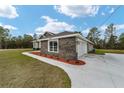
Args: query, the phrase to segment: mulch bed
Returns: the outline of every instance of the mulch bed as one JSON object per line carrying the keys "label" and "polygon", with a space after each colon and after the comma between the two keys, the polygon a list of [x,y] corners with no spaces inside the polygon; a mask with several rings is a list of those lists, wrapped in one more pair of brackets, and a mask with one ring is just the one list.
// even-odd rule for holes
{"label": "mulch bed", "polygon": [[31,54],[33,54],[44,57],[52,59],[57,60],[61,62],[62,62],[74,65],[82,65],[86,64],[84,61],[80,60],[70,60],[72,59],[68,60],[63,59],[65,58],[61,58],[54,56],[52,56],[47,54],[43,54],[40,52],[31,52]]}

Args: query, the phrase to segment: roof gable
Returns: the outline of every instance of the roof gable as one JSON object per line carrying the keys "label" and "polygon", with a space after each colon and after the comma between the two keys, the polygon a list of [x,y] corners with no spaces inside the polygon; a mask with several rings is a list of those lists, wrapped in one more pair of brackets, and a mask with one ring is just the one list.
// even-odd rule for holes
{"label": "roof gable", "polygon": [[66,31],[62,32],[55,34],[51,32],[46,32],[42,35],[38,41],[40,41],[47,40],[51,38],[54,39],[59,38],[72,37],[72,36],[75,37],[75,36],[81,38],[81,39],[86,41],[92,44],[93,44],[91,41],[82,36],[83,35],[79,32],[73,32]]}
{"label": "roof gable", "polygon": [[51,32],[45,32],[44,34],[40,36],[40,39],[45,38],[53,37],[55,34]]}
{"label": "roof gable", "polygon": [[45,32],[42,36],[41,34],[40,39],[50,38],[54,37],[61,36],[69,35],[79,33],[77,32],[64,31],[64,32],[57,33],[57,34],[50,32]]}
{"label": "roof gable", "polygon": [[75,32],[63,31],[65,32],[61,32],[57,34],[54,35],[56,36],[60,36],[69,35],[77,33]]}

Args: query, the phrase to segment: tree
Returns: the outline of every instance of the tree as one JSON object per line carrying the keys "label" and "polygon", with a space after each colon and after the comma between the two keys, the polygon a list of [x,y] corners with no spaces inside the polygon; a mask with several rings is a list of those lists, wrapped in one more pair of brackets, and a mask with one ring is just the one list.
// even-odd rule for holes
{"label": "tree", "polygon": [[16,43],[15,41],[17,48],[23,48],[23,44],[22,46],[23,41],[23,37],[22,36],[18,36],[16,39]]}
{"label": "tree", "polygon": [[32,48],[32,43],[33,37],[30,35],[28,35],[24,34],[23,39],[23,47],[26,48]]}
{"label": "tree", "polygon": [[9,30],[4,28],[1,26],[0,27],[0,49],[4,47],[8,36],[9,36]]}
{"label": "tree", "polygon": [[100,35],[100,30],[99,32],[97,27],[92,27],[94,28],[91,28],[87,36],[88,39],[94,43],[94,46],[98,48],[99,47]]}
{"label": "tree", "polygon": [[14,37],[13,37],[9,34],[9,30],[4,28],[5,27],[0,26],[0,49],[3,48],[7,49],[8,48],[32,48],[32,43],[33,37],[29,35],[26,35],[26,34],[22,36]]}
{"label": "tree", "polygon": [[105,39],[104,37],[105,42],[106,46],[105,44],[106,48],[108,48],[111,49],[109,48],[114,49],[115,47],[116,42],[117,44],[117,35],[116,37],[115,32],[116,28],[115,28],[114,24],[109,24],[111,25],[108,25],[105,31]]}
{"label": "tree", "polygon": [[120,49],[124,49],[124,33],[122,33],[119,37]]}
{"label": "tree", "polygon": [[13,48],[17,48],[16,44],[16,40],[17,38],[15,36],[11,38],[11,40],[10,47]]}
{"label": "tree", "polygon": [[36,33],[33,35],[33,40],[36,40],[38,37]]}

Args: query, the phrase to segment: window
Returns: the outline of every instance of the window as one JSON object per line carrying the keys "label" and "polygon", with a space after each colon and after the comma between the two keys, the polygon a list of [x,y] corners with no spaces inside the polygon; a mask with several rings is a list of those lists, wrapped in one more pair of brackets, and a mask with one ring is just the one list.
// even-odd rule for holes
{"label": "window", "polygon": [[49,43],[48,48],[49,46],[48,50],[51,52],[58,52],[58,41],[49,41]]}

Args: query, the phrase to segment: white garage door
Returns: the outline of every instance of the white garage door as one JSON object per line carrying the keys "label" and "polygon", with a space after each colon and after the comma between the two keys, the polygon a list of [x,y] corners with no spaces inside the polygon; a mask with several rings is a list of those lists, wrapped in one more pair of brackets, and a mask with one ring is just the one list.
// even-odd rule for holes
{"label": "white garage door", "polygon": [[83,56],[83,55],[87,53],[87,42],[86,41],[78,40],[77,51],[78,55],[78,59]]}

